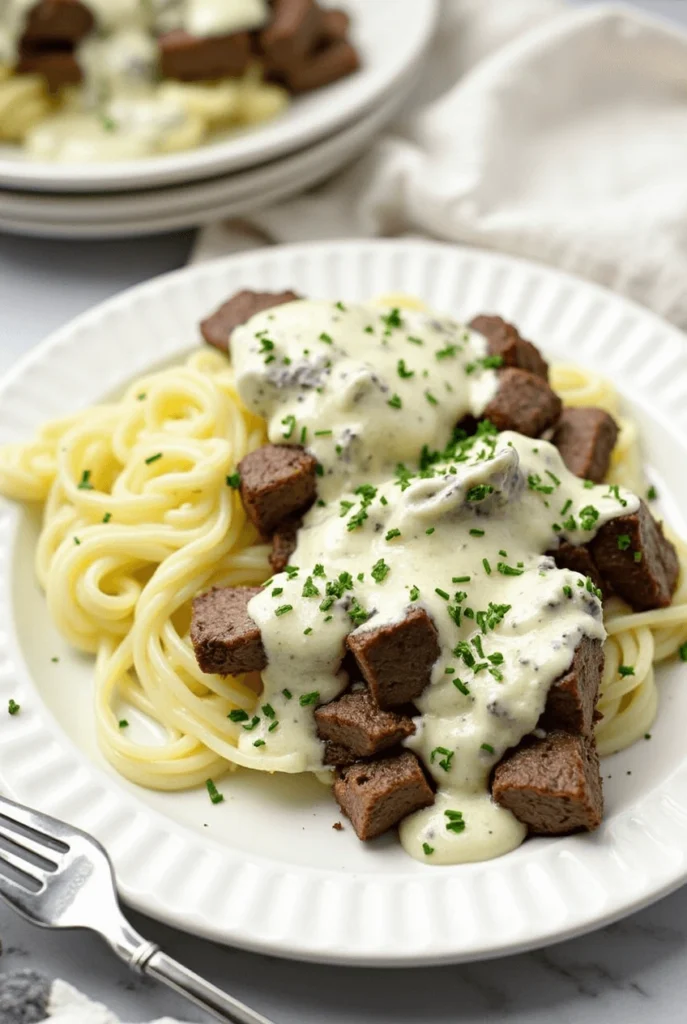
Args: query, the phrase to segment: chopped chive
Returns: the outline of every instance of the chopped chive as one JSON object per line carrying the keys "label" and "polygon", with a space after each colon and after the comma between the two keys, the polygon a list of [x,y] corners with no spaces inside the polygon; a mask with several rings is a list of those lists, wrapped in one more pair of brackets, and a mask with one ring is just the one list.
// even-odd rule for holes
{"label": "chopped chive", "polygon": [[279,721],[275,719],[268,728],[268,732],[270,733],[275,731],[279,726]]}
{"label": "chopped chive", "polygon": [[284,439],[290,439],[296,427],[296,418],[293,414],[285,416],[280,423],[288,429],[281,434]]}
{"label": "chopped chive", "polygon": [[630,535],[625,534],[617,536],[617,548],[622,551],[626,550],[630,547],[631,543],[631,539]]}
{"label": "chopped chive", "polygon": [[435,593],[436,593],[446,601],[450,600],[450,595],[445,591],[439,588],[435,588]]}
{"label": "chopped chive", "polygon": [[[410,600],[414,602],[414,601],[418,600],[420,596],[420,592],[417,586],[413,585],[411,589],[409,594]],[[687,655],[683,660],[687,661]],[[685,645],[686,650],[687,652],[687,644]]]}
{"label": "chopped chive", "polygon": [[469,532],[471,536],[482,536],[486,535],[484,530],[476,529],[472,528]]}
{"label": "chopped chive", "polygon": [[482,562],[484,569],[488,576],[492,572],[490,564],[487,558],[483,558]]}
{"label": "chopped chive", "polygon": [[506,564],[500,561],[497,565],[497,569],[502,575],[511,576],[518,576],[524,574],[524,569],[514,567]]}
{"label": "chopped chive", "polygon": [[648,488],[646,497],[650,501],[655,501],[658,497],[658,493],[656,487],[652,485]]}
{"label": "chopped chive", "polygon": [[258,716],[254,716],[251,720],[249,724],[243,726],[244,731],[253,731],[259,723],[260,720]]}
{"label": "chopped chive", "polygon": [[110,512],[106,512],[103,518],[102,523],[106,524],[110,522],[112,518],[112,514]]}
{"label": "chopped chive", "polygon": [[397,394],[393,394],[392,398],[388,400],[387,405],[395,409],[402,409],[402,402],[401,398]]}
{"label": "chopped chive", "polygon": [[404,359],[400,359],[397,364],[397,372],[399,377],[403,379],[408,379],[414,377],[414,371],[410,370],[406,367],[405,361]]}
{"label": "chopped chive", "polygon": [[332,436],[333,432],[332,430],[322,430],[314,432],[314,436],[317,437]]}
{"label": "chopped chive", "polygon": [[216,786],[212,779],[208,779],[206,782],[206,786],[210,799],[213,804],[218,804],[224,801],[224,796],[218,791]]}
{"label": "chopped chive", "polygon": [[435,852],[435,848],[426,842],[423,842],[423,851],[426,856],[430,856]]}
{"label": "chopped chive", "polygon": [[562,587],[562,589],[565,596],[570,599],[573,595],[573,591],[571,586],[567,585]]}
{"label": "chopped chive", "polygon": [[388,531],[385,537],[385,540],[388,541],[401,536],[401,532],[400,529],[395,528]]}
{"label": "chopped chive", "polygon": [[687,642],[681,645],[679,649],[679,656],[681,661],[687,662]]}
{"label": "chopped chive", "polygon": [[156,453],[155,455],[151,456],[145,460],[145,464],[148,465],[152,464],[162,458],[162,453]]}
{"label": "chopped chive", "polygon": [[288,688],[287,690],[286,688],[282,690],[282,693],[286,700],[291,700],[292,698],[292,693]]}
{"label": "chopped chive", "polygon": [[276,717],[276,713],[273,707],[269,704],[264,704],[261,709],[263,713],[268,719],[272,720]]}
{"label": "chopped chive", "polygon": [[632,676],[635,675],[635,668],[632,666],[620,665],[618,669],[618,674],[622,677]]}
{"label": "chopped chive", "polygon": [[327,344],[333,344],[333,340],[331,336],[326,332],[322,332],[319,336],[319,340]]}
{"label": "chopped chive", "polygon": [[271,596],[274,597],[280,596],[283,592],[283,588],[281,587],[277,587],[279,588],[274,588],[271,593]]}
{"label": "chopped chive", "polygon": [[377,583],[381,583],[386,578],[391,568],[385,563],[384,559],[379,559],[372,568],[371,573],[372,577]]}
{"label": "chopped chive", "polygon": [[299,701],[300,705],[304,707],[313,705],[317,703],[320,695],[318,691],[315,691],[299,696]]}
{"label": "chopped chive", "polygon": [[467,685],[461,680],[461,679],[457,678],[452,680],[453,684],[461,693],[465,695],[469,695],[470,691]]}
{"label": "chopped chive", "polygon": [[121,729],[127,728],[129,726],[129,722],[125,719],[123,719],[118,721],[118,727]]}
{"label": "chopped chive", "polygon": [[293,606],[289,604],[281,606],[275,610],[275,616],[280,617],[288,613],[293,610]]}
{"label": "chopped chive", "polygon": [[633,556],[634,558],[635,563],[641,563],[643,558],[643,555],[641,551],[635,551]]}
{"label": "chopped chive", "polygon": [[85,490],[94,490],[93,486],[90,480],[92,474],[90,470],[87,469],[83,471],[81,480],[78,485],[78,489]]}
{"label": "chopped chive", "polygon": [[435,406],[439,404],[438,400],[428,389],[425,393],[425,397],[428,403]]}
{"label": "chopped chive", "polygon": [[482,743],[480,749],[483,750],[488,753],[493,755],[494,753],[494,747],[487,743]]}
{"label": "chopped chive", "polygon": [[435,531],[435,527],[431,527],[425,530],[426,535],[432,535]]}
{"label": "chopped chive", "polygon": [[245,710],[241,709],[234,709],[229,713],[228,718],[232,721],[236,723],[244,722],[249,720],[249,715]]}
{"label": "chopped chive", "polygon": [[13,699],[9,699],[8,706],[8,712],[10,716],[15,716],[20,712],[21,708],[19,704]]}
{"label": "chopped chive", "polygon": [[470,582],[471,578],[468,574],[467,576],[455,577],[452,578],[452,582],[457,584]]}
{"label": "chopped chive", "polygon": [[226,476],[226,485],[235,490],[240,488],[241,480],[240,473],[237,471],[232,474]]}
{"label": "chopped chive", "polygon": [[259,740],[254,741],[253,746],[258,748],[261,747],[266,746],[266,742],[262,739],[257,739]]}

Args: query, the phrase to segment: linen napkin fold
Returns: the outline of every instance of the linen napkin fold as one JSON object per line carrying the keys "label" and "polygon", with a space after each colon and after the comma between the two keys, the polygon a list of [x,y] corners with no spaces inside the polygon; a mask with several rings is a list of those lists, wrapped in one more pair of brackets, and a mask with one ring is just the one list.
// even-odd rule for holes
{"label": "linen napkin fold", "polygon": [[481,246],[551,263],[628,295],[681,326],[687,327],[687,54],[687,33],[617,3],[575,8],[559,0],[444,0],[438,29],[427,59],[425,75],[408,110],[362,159],[316,191],[254,214],[247,225],[217,224],[202,231],[192,259],[196,261],[261,244],[331,238],[414,235]]}

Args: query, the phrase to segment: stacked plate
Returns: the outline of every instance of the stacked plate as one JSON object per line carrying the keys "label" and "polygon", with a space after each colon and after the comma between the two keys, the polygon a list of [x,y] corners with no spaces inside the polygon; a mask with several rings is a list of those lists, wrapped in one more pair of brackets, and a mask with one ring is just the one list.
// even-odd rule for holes
{"label": "stacked plate", "polygon": [[436,20],[438,0],[347,0],[338,4],[352,15],[354,41],[362,57],[362,70],[328,87],[295,99],[286,114],[253,130],[220,138],[195,150],[168,156],[101,164],[73,164],[38,162],[25,156],[19,147],[0,146],[0,229],[26,235],[60,238],[105,238],[149,234],[205,224],[221,218],[239,217],[294,195],[327,179],[365,150],[405,103],[415,84]]}

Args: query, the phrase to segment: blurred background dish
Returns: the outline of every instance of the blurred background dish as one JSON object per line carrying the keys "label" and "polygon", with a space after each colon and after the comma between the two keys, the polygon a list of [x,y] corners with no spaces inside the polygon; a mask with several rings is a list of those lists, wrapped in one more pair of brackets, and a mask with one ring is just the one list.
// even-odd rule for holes
{"label": "blurred background dish", "polygon": [[[0,187],[51,192],[98,192],[149,189],[247,170],[305,148],[349,125],[378,107],[403,85],[409,71],[418,65],[431,37],[437,13],[437,0],[344,0],[337,8],[350,18],[346,45],[354,49],[361,67],[354,72],[352,60],[340,70],[344,76],[321,88],[308,89],[316,83],[283,70],[276,72],[282,88],[294,95],[291,102],[272,120],[213,138],[186,151],[90,163],[88,144],[60,151],[62,159],[39,159],[42,152],[56,156],[49,126],[38,126],[32,137],[33,155],[16,142],[0,145]],[[182,93],[186,106],[200,103],[203,109],[211,102],[222,107],[229,86],[263,114],[276,103],[278,85],[262,86],[249,69],[236,83],[220,83],[210,98],[206,93],[216,87],[200,83],[166,81],[167,99],[174,104]],[[4,81],[0,81],[0,134],[5,117],[5,135],[12,137],[11,111],[22,109],[24,123],[43,117],[42,105],[46,101],[41,82],[32,75],[9,75],[0,36],[0,64],[5,64]],[[101,112],[99,131],[106,143],[114,119],[108,107]],[[45,72],[45,55],[41,52],[32,65],[24,55],[20,68]],[[81,115],[69,106],[59,117],[73,120],[74,131]],[[246,122],[261,120],[244,112],[238,120]],[[11,37],[11,28],[3,22],[2,32]],[[97,0],[97,6],[110,11],[105,0]],[[65,133],[72,133],[72,121],[64,125]],[[15,0],[16,6],[26,9],[26,2]],[[123,156],[112,144],[112,156]],[[74,162],[64,162],[64,156],[74,155]],[[184,69],[175,71],[180,78]]]}
{"label": "blurred background dish", "polygon": [[348,127],[308,148],[258,168],[215,179],[156,190],[80,196],[0,190],[0,229],[28,236],[64,239],[99,239],[148,235],[212,223],[220,219],[242,217],[315,186],[361,154],[379,132],[398,112],[417,80],[417,74],[408,74],[403,82],[384,102]]}

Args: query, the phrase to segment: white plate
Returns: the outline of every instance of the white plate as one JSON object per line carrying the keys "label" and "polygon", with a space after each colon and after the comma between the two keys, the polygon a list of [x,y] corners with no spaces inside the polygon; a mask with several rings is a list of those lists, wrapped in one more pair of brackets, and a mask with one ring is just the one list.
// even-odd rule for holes
{"label": "white plate", "polygon": [[[240,773],[224,782],[225,803],[213,808],[204,791],[171,796],[137,789],[113,774],[96,749],[92,716],[92,662],[69,651],[54,632],[31,571],[38,516],[4,503],[0,507],[0,785],[8,794],[97,834],[113,856],[123,897],[138,909],[181,928],[224,942],[280,956],[354,964],[390,965],[456,961],[502,954],[559,940],[610,921],[659,897],[687,879],[687,755],[684,742],[687,690],[684,664],[662,669],[660,713],[652,739],[604,762],[608,811],[601,829],[592,835],[532,840],[501,860],[437,869],[408,859],[393,836],[361,845],[350,829],[332,830],[339,815],[327,792],[309,779]],[[293,288],[307,295],[357,300],[395,289],[420,295],[433,306],[466,317],[485,309],[509,316],[553,358],[573,359],[611,375],[633,408],[669,521],[684,534],[687,503],[687,360],[684,336],[646,311],[595,286],[530,263],[488,253],[427,243],[391,241],[330,243],[268,249],[190,268],[148,283],[102,305],[50,338],[18,366],[0,389],[0,441],[27,437],[42,420],[87,405],[159,362],[182,355],[195,343],[198,319],[227,294],[242,287]],[[23,706],[12,719],[1,711],[11,697]]]}
{"label": "white plate", "polygon": [[0,146],[0,187],[72,192],[117,191],[133,188],[146,188],[200,179],[253,167],[306,146],[363,115],[395,89],[426,48],[436,21],[439,0],[340,0],[339,6],[349,11],[353,19],[353,39],[361,54],[363,65],[359,72],[328,87],[297,98],[284,115],[257,128],[219,140],[189,152],[139,160],[99,164],[59,164],[29,160],[18,146]]}
{"label": "white plate", "polygon": [[378,135],[399,110],[416,82],[416,75],[410,75],[383,103],[350,126],[305,150],[262,167],[214,180],[140,193],[106,194],[96,197],[52,196],[36,193],[0,192],[0,229],[24,235],[70,239],[89,238],[109,238],[150,234],[196,226],[225,218],[240,217],[301,192],[321,182],[358,156]]}

